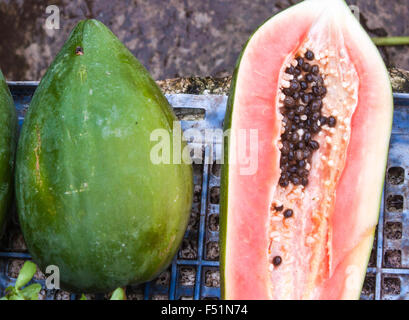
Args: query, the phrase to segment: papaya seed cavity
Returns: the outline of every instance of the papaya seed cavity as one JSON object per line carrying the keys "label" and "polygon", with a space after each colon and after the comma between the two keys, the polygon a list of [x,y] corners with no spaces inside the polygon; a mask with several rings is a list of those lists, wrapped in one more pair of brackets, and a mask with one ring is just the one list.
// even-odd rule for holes
{"label": "papaya seed cavity", "polygon": [[308,182],[309,170],[305,168],[307,162],[311,165],[311,160],[314,152],[320,148],[319,143],[313,139],[321,130],[322,126],[335,127],[336,123],[336,118],[332,116],[327,117],[322,114],[323,100],[327,93],[327,89],[324,83],[324,75],[322,74],[318,65],[314,63],[315,54],[309,48],[303,56],[297,55],[294,59],[294,64],[285,69],[286,76],[289,77],[288,85],[283,87],[281,91],[284,106],[279,109],[283,117],[283,123],[284,131],[281,135],[281,150],[280,166],[281,172],[279,183],[281,187],[286,188],[289,184],[307,186]]}

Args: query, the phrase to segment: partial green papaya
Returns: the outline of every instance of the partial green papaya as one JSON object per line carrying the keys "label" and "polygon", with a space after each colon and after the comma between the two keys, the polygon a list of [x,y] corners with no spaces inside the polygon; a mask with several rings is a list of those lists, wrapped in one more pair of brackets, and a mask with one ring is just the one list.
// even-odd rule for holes
{"label": "partial green papaya", "polygon": [[16,146],[17,144],[17,116],[13,100],[11,94],[1,71],[0,72],[0,150],[0,219],[0,239],[3,234],[8,214],[10,208],[10,204],[13,192],[14,168]]}
{"label": "partial green papaya", "polygon": [[[155,277],[169,265],[179,246],[187,226],[191,206],[193,185],[192,168],[189,163],[157,163],[151,161],[150,152],[157,142],[150,140],[151,133],[158,129],[168,133],[172,137],[176,118],[168,102],[147,71],[107,27],[97,20],[85,20],[78,24],[46,73],[34,95],[23,125],[17,153],[16,188],[19,218],[26,243],[33,257],[43,272],[49,264],[59,267],[61,287],[72,292],[108,292],[116,288],[147,281]],[[174,151],[171,138],[170,153]]]}

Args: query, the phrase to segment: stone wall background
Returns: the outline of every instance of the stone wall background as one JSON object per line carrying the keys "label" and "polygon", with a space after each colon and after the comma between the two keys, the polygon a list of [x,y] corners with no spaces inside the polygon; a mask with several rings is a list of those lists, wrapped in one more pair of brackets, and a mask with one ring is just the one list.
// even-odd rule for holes
{"label": "stone wall background", "polygon": [[[68,34],[79,20],[87,18],[97,18],[107,25],[148,69],[156,79],[192,76],[206,76],[221,77],[232,73],[238,55],[243,45],[252,33],[265,19],[299,1],[288,0],[57,0],[0,0],[0,66],[8,80],[39,80],[67,38]],[[360,21],[371,36],[389,36],[409,35],[409,0],[346,0],[351,5],[357,5],[361,14]],[[396,67],[409,70],[409,46],[384,48],[380,49],[388,67]],[[50,31],[44,27],[47,16],[45,8],[53,3],[61,9],[61,29]]]}

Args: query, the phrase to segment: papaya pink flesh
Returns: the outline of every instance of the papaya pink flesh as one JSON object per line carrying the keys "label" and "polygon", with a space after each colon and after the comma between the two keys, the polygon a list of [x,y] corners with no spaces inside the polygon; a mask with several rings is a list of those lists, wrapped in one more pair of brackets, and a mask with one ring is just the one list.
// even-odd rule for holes
{"label": "papaya pink flesh", "polygon": [[[392,117],[392,100],[389,82],[382,62],[376,49],[341,0],[308,0],[271,19],[254,34],[244,51],[237,75],[231,129],[233,133],[240,129],[258,129],[258,169],[254,175],[242,175],[240,164],[229,164],[229,191],[227,213],[226,247],[223,278],[225,298],[232,299],[308,298],[321,299],[346,299],[359,297],[376,226]],[[325,39],[344,48],[357,75],[356,84],[358,91],[357,101],[350,123],[350,134],[347,145],[340,149],[341,171],[333,183],[333,201],[325,213],[327,217],[318,223],[325,230],[311,249],[300,246],[304,241],[296,237],[289,243],[291,250],[286,251],[284,256],[296,259],[297,263],[290,265],[272,268],[269,260],[271,213],[270,207],[277,194],[277,186],[280,173],[279,164],[280,154],[278,143],[280,138],[281,120],[277,111],[283,65],[307,40],[314,25],[324,14],[333,15],[329,21],[337,20],[336,25],[342,36],[336,39]],[[299,229],[312,223],[311,213],[304,207],[308,200],[304,200],[304,206],[297,207],[292,223]],[[311,177],[308,189],[328,178],[324,169],[320,176]],[[278,239],[290,230],[284,225],[278,231]],[[285,247],[285,240],[278,240],[276,248]],[[292,279],[283,279],[286,274]],[[233,141],[231,148],[237,148]]]}

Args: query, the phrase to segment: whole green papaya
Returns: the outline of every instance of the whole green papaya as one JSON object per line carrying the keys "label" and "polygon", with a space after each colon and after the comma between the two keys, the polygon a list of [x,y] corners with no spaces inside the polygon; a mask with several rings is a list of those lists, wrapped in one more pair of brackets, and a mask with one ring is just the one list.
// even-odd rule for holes
{"label": "whole green papaya", "polygon": [[[166,99],[146,70],[106,26],[95,20],[85,20],[78,24],[46,73],[35,93],[23,125],[17,153],[16,188],[19,217],[23,233],[30,253],[43,271],[51,264],[59,267],[61,287],[73,292],[105,292],[133,283],[139,283],[152,279],[169,265],[179,246],[186,228],[191,207],[193,184],[191,164],[155,163],[150,160],[150,153],[155,143],[149,138],[153,130],[160,129],[172,136],[175,116]],[[174,149],[170,138],[170,150]]]}
{"label": "whole green papaya", "polygon": [[0,186],[0,239],[3,234],[10,206],[13,190],[14,171],[15,153],[17,141],[17,116],[13,100],[3,75],[0,70]]}

